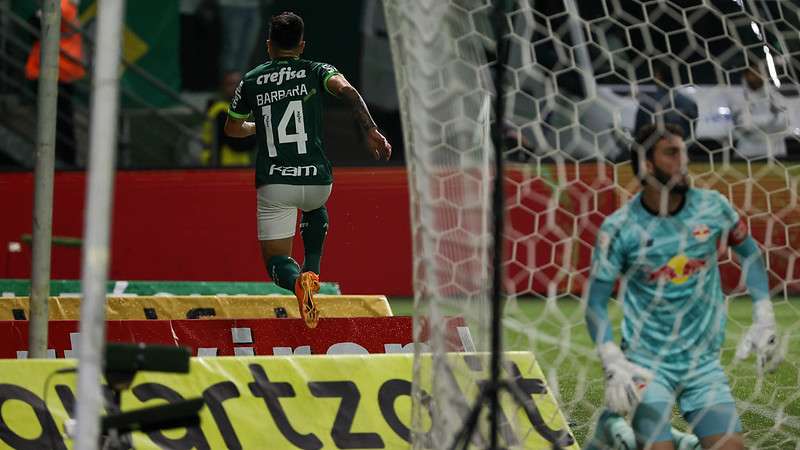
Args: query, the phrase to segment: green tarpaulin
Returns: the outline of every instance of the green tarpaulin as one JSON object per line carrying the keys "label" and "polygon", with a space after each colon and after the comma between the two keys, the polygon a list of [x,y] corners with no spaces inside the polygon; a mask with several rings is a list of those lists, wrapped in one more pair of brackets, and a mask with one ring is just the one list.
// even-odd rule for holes
{"label": "green tarpaulin", "polygon": [[[154,281],[108,281],[107,286],[108,294],[134,294],[144,296],[150,296],[160,294],[183,295],[215,295],[219,294],[228,295],[244,294],[251,295],[292,294],[270,282],[204,282]],[[0,295],[30,296],[30,280],[24,279],[0,279]],[[66,294],[79,294],[81,289],[79,280],[51,280],[50,295],[55,296]],[[322,282],[320,290],[320,294],[341,295],[338,283]]]}

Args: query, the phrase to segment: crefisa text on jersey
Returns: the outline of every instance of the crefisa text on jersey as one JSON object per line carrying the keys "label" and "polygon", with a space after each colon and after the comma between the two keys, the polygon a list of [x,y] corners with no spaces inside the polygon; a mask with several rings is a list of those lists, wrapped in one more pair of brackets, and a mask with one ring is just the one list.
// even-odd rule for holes
{"label": "crefisa text on jersey", "polygon": [[279,86],[285,81],[296,79],[302,79],[306,78],[306,73],[305,69],[294,70],[289,67],[282,67],[279,71],[262,74],[257,77],[256,82],[259,85],[273,83]]}
{"label": "crefisa text on jersey", "polygon": [[[259,75],[256,80],[257,85],[273,84],[279,87],[283,82],[298,79],[306,79],[306,69],[294,70],[289,67],[283,67],[278,71]],[[289,97],[306,96],[308,92],[306,85],[303,83],[291,89],[279,89],[255,95],[259,107],[269,103],[273,103],[282,99]]]}

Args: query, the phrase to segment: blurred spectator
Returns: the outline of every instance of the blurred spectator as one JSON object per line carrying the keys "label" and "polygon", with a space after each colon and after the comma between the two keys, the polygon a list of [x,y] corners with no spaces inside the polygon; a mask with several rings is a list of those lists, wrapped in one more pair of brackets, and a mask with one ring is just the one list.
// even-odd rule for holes
{"label": "blurred spectator", "polygon": [[228,136],[223,132],[230,102],[241,79],[241,74],[237,72],[228,72],[223,78],[219,97],[210,100],[206,112],[206,120],[203,127],[203,139],[205,147],[201,156],[202,164],[216,167],[225,166],[248,166],[252,164],[257,143],[255,135],[244,138],[236,138]]}
{"label": "blurred spectator", "polygon": [[760,62],[757,58],[749,58],[748,68],[743,75],[743,97],[731,102],[734,125],[735,148],[738,155],[749,159],[762,156],[775,157],[786,157],[786,145],[784,140],[788,127],[786,109],[781,101],[781,95],[775,90],[771,84],[766,82]]}
{"label": "blurred spectator", "polygon": [[218,7],[215,0],[180,0],[179,8],[180,14],[180,48],[181,86],[183,90],[209,92],[215,90],[219,84],[219,70],[213,70],[220,67],[220,43],[222,36]]}
{"label": "blurred spectator", "polygon": [[381,130],[392,145],[392,160],[399,161],[404,161],[403,137],[399,107],[399,103],[388,33],[382,3],[375,1],[368,1],[363,4],[362,31],[363,36],[360,87],[361,92],[376,123],[381,124]]}
{"label": "blurred spectator", "polygon": [[[58,160],[73,167],[77,164],[73,106],[72,99],[74,92],[73,83],[85,77],[85,71],[83,64],[82,37],[80,33],[80,24],[78,20],[77,0],[61,0],[60,51],[58,61],[58,86],[55,155]],[[33,80],[38,79],[40,73],[41,55],[41,41],[35,41],[25,65],[25,74],[28,79]],[[37,11],[37,16],[41,16],[41,11]]]}
{"label": "blurred spectator", "polygon": [[549,148],[555,149],[574,159],[594,158],[616,161],[622,154],[622,147],[619,143],[614,122],[613,104],[601,95],[594,97],[585,95],[583,76],[577,71],[570,71],[561,74],[560,83],[549,88],[558,94],[547,106],[543,130]]}
{"label": "blurred spectator", "polygon": [[639,108],[636,115],[634,130],[639,130],[646,124],[669,123],[681,126],[687,141],[695,139],[696,124],[698,116],[698,106],[693,100],[677,91],[674,86],[670,65],[666,61],[653,60],[653,78],[655,82],[655,90],[650,92],[642,92],[639,96]]}
{"label": "blurred spectator", "polygon": [[505,148],[505,160],[513,162],[525,163],[529,162],[536,153],[536,147],[533,142],[529,140],[526,132],[528,127],[522,127],[515,125],[510,119],[505,119],[503,123],[502,132],[502,136]]}
{"label": "blurred spectator", "polygon": [[240,72],[248,69],[254,46],[257,41],[261,25],[261,13],[259,0],[219,0],[219,4],[222,27],[222,42],[220,60],[223,77],[230,72]]}

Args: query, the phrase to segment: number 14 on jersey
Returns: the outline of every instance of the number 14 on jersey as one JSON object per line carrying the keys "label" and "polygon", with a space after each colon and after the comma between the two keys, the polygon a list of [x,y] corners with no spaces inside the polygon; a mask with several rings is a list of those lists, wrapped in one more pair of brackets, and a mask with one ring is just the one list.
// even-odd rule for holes
{"label": "number 14 on jersey", "polygon": [[[279,144],[292,143],[296,143],[298,154],[307,154],[306,146],[307,138],[307,134],[305,133],[303,109],[301,100],[290,101],[277,127]],[[275,138],[273,133],[271,105],[262,106],[262,113],[265,129],[269,157],[276,157],[278,153],[275,144]],[[294,123],[295,133],[291,134],[287,134],[287,127],[291,119]]]}

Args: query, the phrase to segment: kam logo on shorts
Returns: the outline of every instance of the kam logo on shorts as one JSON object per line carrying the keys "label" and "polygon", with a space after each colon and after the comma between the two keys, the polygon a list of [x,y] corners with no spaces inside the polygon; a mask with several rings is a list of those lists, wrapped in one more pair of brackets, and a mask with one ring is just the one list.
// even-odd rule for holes
{"label": "kam logo on shorts", "polygon": [[272,164],[269,169],[269,175],[276,175],[288,177],[301,177],[316,176],[318,173],[317,167],[313,165],[303,166],[279,166],[275,164]]}
{"label": "kam logo on shorts", "polygon": [[662,267],[650,273],[648,277],[648,281],[653,282],[658,282],[662,280],[670,282],[677,285],[680,285],[688,281],[690,277],[706,267],[706,261],[701,259],[691,259],[682,253],[673,257]]}

